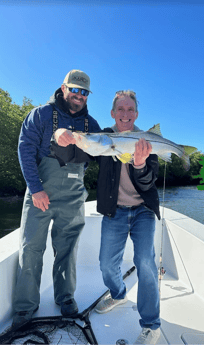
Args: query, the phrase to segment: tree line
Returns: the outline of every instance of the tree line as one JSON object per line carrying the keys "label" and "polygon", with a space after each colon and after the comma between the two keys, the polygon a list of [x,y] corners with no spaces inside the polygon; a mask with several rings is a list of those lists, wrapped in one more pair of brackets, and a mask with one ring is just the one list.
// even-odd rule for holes
{"label": "tree line", "polygon": [[[26,185],[18,162],[17,149],[19,135],[22,123],[28,113],[35,107],[30,99],[24,97],[22,106],[16,104],[12,102],[12,99],[9,93],[0,88],[0,196],[9,195],[23,195],[25,191]],[[159,159],[159,175],[156,184],[159,186],[163,185],[164,171],[166,171],[166,186],[176,186],[195,185],[199,184],[199,178],[194,178],[194,176],[198,176],[201,169],[200,161],[204,154],[200,152],[196,152],[190,156],[190,169],[187,173],[183,168],[181,160],[176,156],[172,154],[172,163],[167,163],[165,168],[165,162]],[[85,173],[85,177],[84,179],[86,188],[88,191],[95,190],[97,185],[98,165],[96,162],[91,162]]]}

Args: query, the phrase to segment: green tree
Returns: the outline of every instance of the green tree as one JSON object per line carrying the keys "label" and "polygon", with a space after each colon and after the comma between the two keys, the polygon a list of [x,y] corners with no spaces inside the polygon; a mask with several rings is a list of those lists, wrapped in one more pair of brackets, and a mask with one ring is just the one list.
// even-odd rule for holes
{"label": "green tree", "polygon": [[199,157],[201,158],[200,159],[199,162],[202,167],[201,166],[200,174],[195,176],[192,176],[196,179],[199,179],[199,185],[197,186],[198,190],[204,190],[204,155],[203,155]]}
{"label": "green tree", "polygon": [[25,182],[21,172],[20,166],[18,160],[17,151],[18,139],[20,131],[21,126],[24,119],[30,110],[34,107],[29,99],[24,98],[22,107],[12,102],[12,99],[9,94],[9,93],[0,88],[0,189],[1,193],[13,194],[19,191],[24,191],[25,187]]}
{"label": "green tree", "polygon": [[[173,154],[172,157],[172,162],[166,164],[166,185],[169,186],[188,185],[197,184],[199,179],[195,179],[195,177],[199,172],[201,167],[199,162],[201,158],[204,155],[200,152],[198,151],[190,155],[190,167],[189,171],[185,171],[183,167],[182,162],[180,158]],[[159,174],[157,182],[158,187],[159,186],[163,184],[164,175],[165,163],[165,162],[159,158]]]}
{"label": "green tree", "polygon": [[88,191],[93,190],[97,188],[97,179],[99,168],[98,163],[94,161],[92,162],[90,162],[88,167],[85,173],[84,182],[85,186],[87,190]]}
{"label": "green tree", "polygon": [[[0,193],[14,194],[15,193],[24,192],[26,185],[19,165],[17,151],[18,139],[22,123],[26,116],[34,107],[31,100],[25,97],[24,97],[22,106],[12,103],[12,99],[9,94],[9,93],[0,88]],[[183,185],[198,184],[200,180],[194,176],[198,177],[201,167],[200,161],[204,155],[200,152],[196,152],[190,156],[190,169],[187,173],[183,168],[181,159],[174,155],[172,155],[172,163],[167,163],[166,168],[166,185]],[[97,162],[91,162],[87,170],[86,171],[84,180],[86,188],[89,192],[96,189],[98,172],[99,168]],[[159,174],[157,182],[158,187],[163,184],[165,162],[159,158]]]}

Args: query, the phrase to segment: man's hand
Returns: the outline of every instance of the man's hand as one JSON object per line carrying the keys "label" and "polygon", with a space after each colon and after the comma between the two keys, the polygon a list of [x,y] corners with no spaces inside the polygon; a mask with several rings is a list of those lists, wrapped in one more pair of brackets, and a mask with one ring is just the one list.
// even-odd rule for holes
{"label": "man's hand", "polygon": [[76,142],[75,138],[73,136],[72,132],[66,129],[63,128],[59,128],[61,129],[56,130],[54,134],[55,139],[58,145],[65,147],[69,145],[70,144],[75,144]]}
{"label": "man's hand", "polygon": [[32,196],[32,198],[34,206],[40,209],[44,212],[50,207],[48,206],[50,203],[49,198],[46,192],[44,191],[39,191],[41,192],[34,193]]}
{"label": "man's hand", "polygon": [[144,164],[149,156],[152,150],[152,147],[150,143],[145,140],[146,139],[141,138],[135,145],[134,161],[134,165],[136,166],[140,166]]}

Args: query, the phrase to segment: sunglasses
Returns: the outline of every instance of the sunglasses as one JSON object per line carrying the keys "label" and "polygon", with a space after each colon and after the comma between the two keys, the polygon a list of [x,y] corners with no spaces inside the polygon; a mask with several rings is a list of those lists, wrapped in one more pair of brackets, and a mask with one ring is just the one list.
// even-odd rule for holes
{"label": "sunglasses", "polygon": [[78,93],[80,89],[81,91],[81,95],[84,96],[88,96],[89,95],[89,91],[85,89],[75,88],[69,88],[69,91],[73,93]]}
{"label": "sunglasses", "polygon": [[131,94],[135,95],[137,94],[133,91],[131,90],[125,91],[127,90],[120,90],[115,93],[117,94],[123,94],[125,92],[129,92]]}

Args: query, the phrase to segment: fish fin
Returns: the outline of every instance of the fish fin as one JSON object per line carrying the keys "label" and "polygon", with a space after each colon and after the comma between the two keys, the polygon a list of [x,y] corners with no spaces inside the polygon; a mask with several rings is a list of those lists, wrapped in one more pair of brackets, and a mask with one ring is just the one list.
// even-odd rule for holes
{"label": "fish fin", "polygon": [[148,132],[156,134],[162,137],[161,131],[160,128],[160,124],[157,124],[155,125],[146,132]]}
{"label": "fish fin", "polygon": [[117,155],[117,157],[121,162],[125,164],[130,162],[132,159],[132,155],[128,153],[124,153],[124,154]]}
{"label": "fish fin", "polygon": [[[183,153],[181,157],[179,154],[180,159],[181,158],[184,169],[187,171],[190,169],[190,162],[189,155],[197,151],[197,148],[191,146],[187,146],[179,145],[179,146]],[[171,162],[171,152],[165,152],[157,155],[163,160],[167,162]]]}
{"label": "fish fin", "polygon": [[197,150],[197,148],[196,147],[188,146],[184,146],[180,145],[182,146],[184,150],[187,155],[190,155],[196,152]]}
{"label": "fish fin", "polygon": [[163,160],[167,162],[172,162],[171,156],[171,152],[166,152],[162,153],[158,153],[158,156]]}
{"label": "fish fin", "polygon": [[198,150],[197,149],[197,148],[190,146],[186,146],[180,145],[180,146],[183,150],[183,154],[181,158],[184,169],[187,171],[190,169],[190,162],[189,155],[190,155]]}

